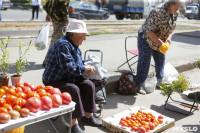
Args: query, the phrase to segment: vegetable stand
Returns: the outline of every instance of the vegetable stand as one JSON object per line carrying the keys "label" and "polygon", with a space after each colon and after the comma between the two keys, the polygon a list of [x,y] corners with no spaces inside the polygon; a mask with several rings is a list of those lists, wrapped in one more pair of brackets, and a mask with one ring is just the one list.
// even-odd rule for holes
{"label": "vegetable stand", "polygon": [[[193,111],[198,110],[197,98],[195,96],[195,98],[192,104],[186,103],[187,102],[183,102],[176,100],[172,99],[172,96],[170,95],[168,95],[167,99],[164,106],[165,108],[165,109],[176,112],[186,115],[188,115]],[[170,108],[170,104],[169,101],[170,100],[173,102],[178,103],[183,106],[190,108],[190,111],[183,110],[179,110],[179,108],[174,108],[176,109]],[[197,105],[195,105],[196,102]],[[195,94],[196,96],[196,93]]]}
{"label": "vegetable stand", "polygon": [[[28,125],[36,123],[50,118],[58,116],[64,114],[68,113],[69,115],[68,124],[71,125],[72,116],[72,112],[73,112],[75,108],[75,104],[76,103],[72,102],[68,105],[62,105],[58,108],[53,108],[49,111],[39,111],[36,113],[32,113],[27,117],[22,118],[22,117],[19,118],[15,120],[11,119],[8,123],[4,124],[0,124],[0,133],[6,132],[19,127]],[[56,130],[53,124],[50,119],[49,121],[54,129],[55,130]],[[71,132],[70,127],[68,131],[69,133]]]}

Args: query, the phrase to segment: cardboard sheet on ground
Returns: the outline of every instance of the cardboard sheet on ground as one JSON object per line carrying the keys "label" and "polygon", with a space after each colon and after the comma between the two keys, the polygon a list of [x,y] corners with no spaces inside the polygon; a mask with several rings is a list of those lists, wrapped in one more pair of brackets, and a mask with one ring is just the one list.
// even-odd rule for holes
{"label": "cardboard sheet on ground", "polygon": [[[103,124],[105,128],[106,128],[113,133],[121,132],[126,133],[134,133],[134,131],[132,131],[130,127],[123,127],[120,125],[119,124],[121,118],[124,117],[129,116],[127,115],[131,116],[132,113],[137,113],[139,109],[140,110],[148,113],[151,113],[156,116],[156,118],[160,115],[162,115],[162,114],[159,113],[148,108],[142,106],[142,107],[137,106],[132,108],[131,108],[122,112],[106,118],[104,119],[103,120]],[[146,133],[148,133],[160,132],[174,126],[175,122],[176,121],[172,118],[170,118],[166,116],[163,115],[163,117],[164,116],[163,121],[163,123],[158,125],[154,130],[150,130]]]}
{"label": "cardboard sheet on ground", "polygon": [[57,108],[53,108],[49,111],[39,111],[36,113],[32,113],[27,117],[22,118],[21,116],[20,118],[13,120],[15,119],[11,119],[8,123],[4,124],[0,124],[0,133],[3,133],[19,127],[28,125],[33,124],[37,122],[41,121],[57,116],[67,113],[71,113],[75,108],[75,104],[76,103],[72,102],[68,105],[61,105],[61,106]]}

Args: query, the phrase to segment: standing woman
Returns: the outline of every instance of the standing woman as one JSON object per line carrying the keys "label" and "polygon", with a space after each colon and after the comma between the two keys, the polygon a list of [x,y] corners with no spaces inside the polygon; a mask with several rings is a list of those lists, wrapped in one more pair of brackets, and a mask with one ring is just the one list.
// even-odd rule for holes
{"label": "standing woman", "polygon": [[1,12],[2,4],[2,0],[0,0],[0,22],[1,20]]}
{"label": "standing woman", "polygon": [[36,11],[36,19],[38,19],[39,9],[41,4],[41,0],[32,0],[32,20],[34,20],[34,17]]}
{"label": "standing woman", "polygon": [[144,91],[145,85],[145,81],[148,75],[149,69],[150,68],[151,56],[152,54],[155,64],[155,68],[157,80],[157,86],[158,86],[163,82],[164,70],[165,58],[165,54],[160,53],[159,50],[160,46],[161,47],[164,42],[169,42],[167,43],[171,44],[172,33],[176,26],[175,21],[177,20],[178,14],[177,12],[179,9],[183,4],[180,0],[166,0],[165,2],[159,5],[152,10],[149,15],[145,22],[141,27],[138,32],[138,42],[139,56],[137,70],[137,74],[139,82],[139,88],[138,92],[141,94],[146,94],[145,89]]}

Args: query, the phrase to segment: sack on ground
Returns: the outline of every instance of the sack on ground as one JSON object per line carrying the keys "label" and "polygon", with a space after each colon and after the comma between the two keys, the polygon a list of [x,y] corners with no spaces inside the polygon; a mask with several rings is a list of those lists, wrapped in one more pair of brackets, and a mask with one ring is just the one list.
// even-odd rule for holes
{"label": "sack on ground", "polygon": [[37,37],[35,42],[35,46],[36,46],[38,50],[43,50],[48,47],[48,43],[49,31],[50,23],[46,24],[48,25],[43,24],[43,26],[39,32],[38,36]]}
{"label": "sack on ground", "polygon": [[137,76],[136,76],[129,72],[128,73],[124,72],[125,73],[122,73],[120,78],[119,83],[118,93],[124,95],[136,94],[138,89],[138,81]]}
{"label": "sack on ground", "polygon": [[164,77],[163,82],[171,83],[172,82],[175,80],[177,80],[177,76],[179,75],[178,71],[170,64],[172,63],[167,62],[169,63],[165,64],[164,69]]}

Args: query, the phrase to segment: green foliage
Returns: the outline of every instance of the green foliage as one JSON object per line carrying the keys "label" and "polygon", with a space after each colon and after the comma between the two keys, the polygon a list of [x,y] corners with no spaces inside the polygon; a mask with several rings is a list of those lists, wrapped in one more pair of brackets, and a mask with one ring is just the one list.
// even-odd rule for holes
{"label": "green foliage", "polygon": [[183,75],[179,75],[177,78],[177,80],[173,81],[174,82],[168,84],[162,83],[161,86],[162,87],[161,90],[162,91],[164,96],[166,95],[170,95],[174,92],[181,93],[184,91],[186,91],[190,84],[190,82],[187,77]]}
{"label": "green foliage", "polygon": [[198,68],[200,68],[200,58],[198,61]]}
{"label": "green foliage", "polygon": [[12,3],[27,3],[31,2],[31,0],[11,0]]}
{"label": "green foliage", "polygon": [[5,38],[5,43],[3,39],[1,39],[0,46],[1,51],[0,54],[0,69],[3,75],[6,75],[8,70],[10,69],[11,65],[8,61],[10,56],[9,57],[8,47],[8,43],[10,39],[9,36],[6,40]]}
{"label": "green foliage", "polygon": [[17,44],[19,49],[19,58],[16,60],[15,65],[15,71],[17,76],[21,76],[23,71],[27,70],[25,68],[26,65],[31,65],[27,62],[27,58],[25,57],[26,53],[27,55],[29,51],[31,46],[31,41],[30,41],[28,46],[23,52],[22,48],[25,46],[23,46],[23,42],[19,42],[21,43]]}

